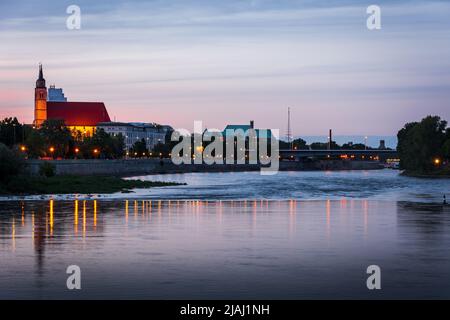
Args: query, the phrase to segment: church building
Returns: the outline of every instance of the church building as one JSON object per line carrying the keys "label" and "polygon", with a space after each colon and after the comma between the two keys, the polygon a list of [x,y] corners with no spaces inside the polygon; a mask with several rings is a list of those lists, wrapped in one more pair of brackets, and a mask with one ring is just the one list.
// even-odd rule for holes
{"label": "church building", "polygon": [[35,107],[34,126],[40,127],[44,121],[49,119],[64,120],[66,126],[70,128],[74,133],[78,131],[83,135],[91,136],[96,128],[98,123],[111,121],[106,108],[103,102],[68,102],[64,96],[61,89],[57,89],[52,86],[49,90],[50,94],[47,93],[46,82],[43,75],[42,65],[39,65],[39,77],[36,82],[35,95]]}

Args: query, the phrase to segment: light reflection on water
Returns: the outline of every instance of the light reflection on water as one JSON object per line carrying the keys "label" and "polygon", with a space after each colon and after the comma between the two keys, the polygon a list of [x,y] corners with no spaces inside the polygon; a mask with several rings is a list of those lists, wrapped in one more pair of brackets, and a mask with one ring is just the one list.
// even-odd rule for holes
{"label": "light reflection on water", "polygon": [[[132,199],[117,201],[94,200],[6,202],[0,210],[0,298],[225,298],[384,298],[429,297],[450,298],[450,209],[444,206],[404,202],[355,200],[343,198],[339,200],[312,201],[256,199],[252,200],[202,201]],[[365,285],[366,277],[365,268],[371,264],[379,264],[382,270],[383,289],[379,292],[368,291]],[[82,291],[76,292],[65,290],[66,276],[65,269],[73,263],[82,268]]]}

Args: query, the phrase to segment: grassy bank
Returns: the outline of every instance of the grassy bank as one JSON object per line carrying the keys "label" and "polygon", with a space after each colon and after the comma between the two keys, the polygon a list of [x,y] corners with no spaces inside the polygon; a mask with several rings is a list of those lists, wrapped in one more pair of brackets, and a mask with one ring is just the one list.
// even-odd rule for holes
{"label": "grassy bank", "polygon": [[6,183],[0,183],[0,195],[20,195],[43,194],[71,194],[78,193],[87,194],[104,193],[127,192],[131,189],[136,188],[146,188],[166,186],[179,185],[178,183],[166,182],[159,182],[136,180],[125,180],[119,177],[101,176],[56,176],[52,177],[32,176],[17,176]]}
{"label": "grassy bank", "polygon": [[440,170],[430,171],[432,172],[415,171],[407,170],[403,171],[402,175],[409,176],[409,177],[428,178],[450,178],[450,168],[448,167],[447,167]]}

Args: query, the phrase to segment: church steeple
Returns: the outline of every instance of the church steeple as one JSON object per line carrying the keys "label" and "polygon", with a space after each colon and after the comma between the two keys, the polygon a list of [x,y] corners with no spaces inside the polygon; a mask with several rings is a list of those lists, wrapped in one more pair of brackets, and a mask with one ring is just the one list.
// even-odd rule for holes
{"label": "church steeple", "polygon": [[47,90],[45,80],[43,76],[42,66],[43,65],[39,64],[39,77],[36,82],[35,95],[35,115],[34,126],[40,127],[47,118]]}
{"label": "church steeple", "polygon": [[37,81],[36,82],[36,88],[46,88],[46,84],[45,80],[43,76],[42,64],[39,64],[39,77]]}

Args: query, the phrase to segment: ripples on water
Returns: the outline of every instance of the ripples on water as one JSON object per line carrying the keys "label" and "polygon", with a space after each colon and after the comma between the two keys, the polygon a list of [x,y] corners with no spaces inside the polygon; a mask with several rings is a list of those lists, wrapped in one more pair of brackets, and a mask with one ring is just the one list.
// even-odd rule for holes
{"label": "ripples on water", "polygon": [[148,190],[140,190],[136,193],[138,197],[171,198],[178,199],[312,199],[335,199],[348,198],[403,201],[432,202],[442,202],[443,194],[450,193],[450,179],[421,179],[401,176],[398,171],[390,170],[378,170],[374,171],[353,171],[281,172],[273,176],[262,176],[258,172],[214,173],[199,173],[147,176],[135,177],[144,180],[185,182],[188,185]]}
{"label": "ripples on water", "polygon": [[154,181],[168,181],[185,183],[188,185],[146,189],[135,189],[133,193],[118,193],[110,195],[64,195],[13,197],[0,197],[0,200],[23,199],[35,200],[54,199],[90,199],[94,198],[105,199],[143,198],[150,199],[196,199],[201,200],[250,199],[272,199],[276,200],[287,199],[307,200],[338,199],[345,198],[379,200],[422,202],[441,202],[444,194],[450,195],[450,179],[426,179],[401,176],[397,170],[388,170],[358,171],[344,171],[288,172],[281,172],[272,176],[264,176],[257,172],[207,173],[195,173],[139,176],[130,178]]}
{"label": "ripples on water", "polygon": [[[215,298],[227,299],[328,298],[450,298],[450,207],[441,205],[442,194],[449,191],[449,180],[417,179],[398,176],[396,171],[385,170],[362,172],[282,172],[275,176],[262,176],[257,173],[201,173],[139,177],[151,180],[188,182],[188,186],[181,186],[138,190],[132,194],[117,194],[95,200],[79,195],[79,200],[62,200],[74,196],[52,196],[53,200],[18,200],[2,201],[0,209],[0,298],[131,298],[178,299]],[[366,289],[366,267],[372,264],[380,265],[382,272],[382,290],[374,292]],[[82,268],[82,291],[66,290],[66,267],[73,263]]]}
{"label": "ripples on water", "polygon": [[[0,213],[0,298],[152,298],[156,299],[235,298],[297,299],[302,298],[450,298],[450,208],[439,205],[403,202],[354,200],[324,201],[267,200],[253,201],[184,201],[114,200],[5,202]],[[366,290],[366,267],[377,263],[382,269],[382,290],[377,292]],[[67,265],[78,264],[82,270],[82,291],[70,291],[65,288]]]}

